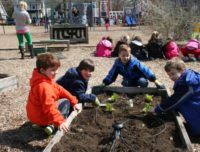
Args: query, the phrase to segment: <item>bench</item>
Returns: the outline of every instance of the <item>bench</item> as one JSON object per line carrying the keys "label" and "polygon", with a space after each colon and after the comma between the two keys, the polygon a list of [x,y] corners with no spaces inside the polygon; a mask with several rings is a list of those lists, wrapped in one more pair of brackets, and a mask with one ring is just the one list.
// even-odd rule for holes
{"label": "bench", "polygon": [[[49,49],[50,48],[63,48],[63,47],[64,46],[59,46],[61,45],[65,45],[64,47],[65,47],[68,48],[65,50],[69,51],[70,47],[70,40],[57,40],[51,39],[53,40],[48,40],[34,41],[32,42],[33,46],[33,48],[37,48],[40,47]],[[25,45],[25,50],[28,51],[28,46],[27,41]],[[54,46],[51,46],[52,45]]]}

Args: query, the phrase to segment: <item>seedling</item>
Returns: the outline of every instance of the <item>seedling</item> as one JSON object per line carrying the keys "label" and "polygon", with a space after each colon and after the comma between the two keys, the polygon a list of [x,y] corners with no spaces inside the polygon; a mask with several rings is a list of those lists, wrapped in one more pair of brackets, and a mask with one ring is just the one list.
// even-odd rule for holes
{"label": "seedling", "polygon": [[115,102],[119,97],[120,96],[116,93],[113,93],[111,97],[109,98],[108,99],[109,102]]}
{"label": "seedling", "polygon": [[142,111],[146,113],[150,111],[153,107],[154,106],[150,103],[145,103],[145,106]]}
{"label": "seedling", "polygon": [[106,103],[106,111],[111,112],[112,112],[116,109],[114,109],[112,104],[110,103]]}
{"label": "seedling", "polygon": [[145,96],[145,100],[149,102],[152,102],[153,100],[153,95],[146,94]]}

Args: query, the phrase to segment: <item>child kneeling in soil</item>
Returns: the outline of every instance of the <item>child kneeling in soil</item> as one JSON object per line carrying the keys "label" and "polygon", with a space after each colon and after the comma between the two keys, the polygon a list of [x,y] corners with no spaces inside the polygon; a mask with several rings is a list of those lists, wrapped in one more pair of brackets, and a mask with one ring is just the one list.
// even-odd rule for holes
{"label": "child kneeling in soil", "polygon": [[150,112],[155,112],[158,114],[165,112],[169,112],[175,110],[180,112],[184,117],[187,123],[187,126],[193,135],[200,135],[200,73],[197,72],[190,69],[187,69],[186,66],[183,61],[177,58],[174,58],[166,63],[165,68],[165,70],[171,80],[174,81],[174,92],[171,96],[164,100],[154,108],[151,109]]}
{"label": "child kneeling in soil", "polygon": [[129,45],[127,44],[122,44],[119,49],[119,51],[118,58],[116,59],[114,64],[106,77],[104,78],[103,83],[105,85],[109,85],[115,81],[118,75],[119,74],[123,76],[123,80],[122,85],[126,87],[134,87],[138,86],[143,87],[147,87],[148,85],[148,80],[149,80],[155,83],[157,87],[157,88],[162,89],[164,88],[164,85],[157,80],[155,75],[147,66],[142,63],[136,58],[131,55],[131,49]]}
{"label": "child kneeling in soil", "polygon": [[79,66],[77,67],[73,67],[69,68],[65,74],[57,80],[57,83],[62,86],[66,89],[73,95],[77,97],[80,103],[93,103],[97,106],[101,105],[100,104],[100,102],[96,96],[97,95],[92,94],[90,90],[87,91],[88,86],[88,82],[91,76],[91,73],[95,70],[94,63],[91,59],[83,59],[79,64]]}
{"label": "child kneeling in soil", "polygon": [[62,87],[55,82],[54,79],[60,66],[60,61],[51,54],[49,53],[44,53],[37,56],[36,67],[33,71],[32,77],[30,80],[30,84],[31,88],[29,93],[28,100],[26,107],[27,115],[28,119],[33,123],[33,127],[42,128],[43,128],[45,132],[49,135],[53,133],[55,129],[55,127],[60,129],[64,131],[68,131],[67,125],[67,121],[65,119],[68,115],[70,111],[70,107],[73,106],[74,109],[79,110],[77,103],[78,102],[75,96],[73,96],[67,91]]}

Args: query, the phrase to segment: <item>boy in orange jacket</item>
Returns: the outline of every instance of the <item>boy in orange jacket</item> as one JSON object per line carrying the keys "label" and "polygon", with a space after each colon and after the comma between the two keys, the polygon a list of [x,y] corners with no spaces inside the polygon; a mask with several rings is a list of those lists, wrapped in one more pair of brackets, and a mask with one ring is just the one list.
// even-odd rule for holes
{"label": "boy in orange jacket", "polygon": [[[72,105],[74,109],[79,110],[77,103],[78,102],[76,97],[71,95],[71,94],[62,87],[57,84],[54,80],[55,77],[60,66],[60,61],[51,54],[49,53],[44,53],[37,56],[36,67],[38,67],[33,70],[32,78],[30,80],[30,84],[31,88],[29,93],[28,100],[26,107],[27,115],[28,119],[35,125],[33,126],[41,126],[48,135],[52,134],[54,130],[54,127],[58,127],[65,132],[69,131],[68,130],[67,125],[65,118],[69,115],[70,108]],[[65,98],[63,99],[60,98]]]}

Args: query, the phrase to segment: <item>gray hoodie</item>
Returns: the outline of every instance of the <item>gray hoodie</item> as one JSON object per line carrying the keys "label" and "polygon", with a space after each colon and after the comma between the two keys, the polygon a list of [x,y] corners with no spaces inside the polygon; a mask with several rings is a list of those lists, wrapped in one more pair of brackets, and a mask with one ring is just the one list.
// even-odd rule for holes
{"label": "gray hoodie", "polygon": [[31,24],[31,20],[29,15],[27,11],[25,10],[18,10],[14,11],[14,12],[12,16],[12,18],[14,18],[16,22],[16,30],[23,30],[27,32],[28,30],[29,32],[29,29],[27,25],[30,24]]}

